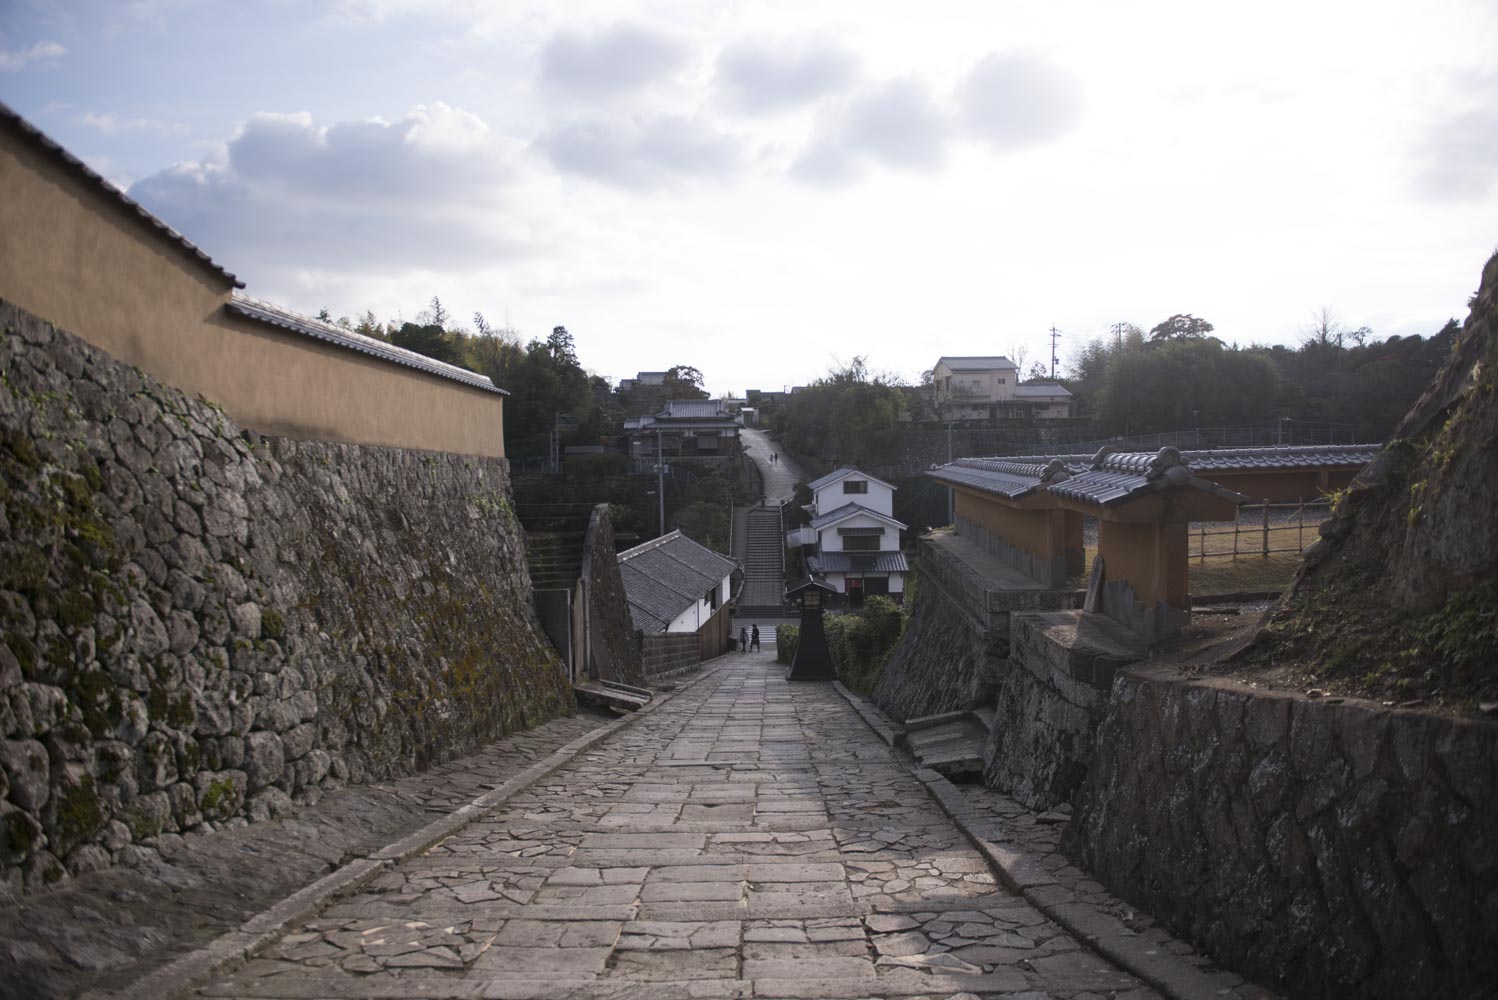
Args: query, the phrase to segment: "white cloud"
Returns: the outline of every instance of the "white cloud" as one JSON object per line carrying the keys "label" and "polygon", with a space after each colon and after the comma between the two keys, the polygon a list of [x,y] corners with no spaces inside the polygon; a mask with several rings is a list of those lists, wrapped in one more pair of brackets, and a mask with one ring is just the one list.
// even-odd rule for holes
{"label": "white cloud", "polygon": [[1463,68],[1450,73],[1436,92],[1440,102],[1418,127],[1418,137],[1409,145],[1414,194],[1435,201],[1458,202],[1478,201],[1498,189],[1498,73]]}
{"label": "white cloud", "polygon": [[66,54],[67,49],[59,43],[48,40],[42,40],[15,52],[0,50],[0,72],[18,72],[30,64],[56,59]]}
{"label": "white cloud", "polygon": [[483,122],[468,112],[439,103],[418,106],[395,124],[373,119],[316,126],[309,114],[254,114],[225,146],[223,158],[180,163],[133,185],[130,194],[243,275],[284,274],[293,268],[386,273],[413,268],[471,269],[523,251],[526,239],[498,208],[514,177],[515,147],[494,137]]}
{"label": "white cloud", "polygon": [[846,90],[857,77],[858,57],[839,43],[824,39],[804,39],[776,45],[760,42],[741,42],[726,47],[717,60],[715,85],[725,104],[736,110],[754,114],[778,112],[796,108],[820,98]]}
{"label": "white cloud", "polygon": [[566,29],[554,35],[541,51],[541,85],[548,94],[588,101],[607,100],[632,95],[669,77],[684,65],[688,57],[687,48],[672,37],[631,22],[621,22],[591,34]]}
{"label": "white cloud", "polygon": [[881,87],[821,116],[810,144],[793,165],[792,174],[809,182],[826,185],[844,184],[857,177],[867,162],[909,171],[931,171],[943,165],[950,128],[947,114],[933,100],[928,87],[917,79],[907,77],[888,81]]}
{"label": "white cloud", "polygon": [[78,119],[79,123],[103,134],[112,136],[130,132],[148,132],[165,135],[172,134],[184,134],[190,131],[186,124],[151,118],[124,118],[109,112],[99,112],[85,111]]}
{"label": "white cloud", "polygon": [[1083,104],[1082,87],[1074,77],[1044,57],[1022,52],[996,53],[988,55],[977,64],[959,88],[958,102],[964,122],[973,134],[1000,150],[1009,150],[1048,143],[1070,132],[1080,121]]}
{"label": "white cloud", "polygon": [[613,186],[642,191],[658,189],[699,178],[723,177],[735,173],[744,162],[740,140],[702,120],[672,113],[637,118],[580,117],[542,135],[536,144],[558,170],[587,177]]}

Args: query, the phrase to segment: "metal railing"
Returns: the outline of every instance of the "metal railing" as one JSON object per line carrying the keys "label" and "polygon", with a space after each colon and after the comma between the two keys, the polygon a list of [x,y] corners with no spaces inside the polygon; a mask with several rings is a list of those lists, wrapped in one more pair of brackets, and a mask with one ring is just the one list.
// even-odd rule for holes
{"label": "metal railing", "polygon": [[1227,527],[1218,527],[1229,522],[1197,522],[1190,526],[1190,558],[1200,563],[1210,559],[1228,559],[1265,558],[1277,554],[1301,552],[1319,538],[1319,525],[1330,517],[1331,503],[1327,500],[1281,503],[1265,503],[1241,506],[1236,520]]}

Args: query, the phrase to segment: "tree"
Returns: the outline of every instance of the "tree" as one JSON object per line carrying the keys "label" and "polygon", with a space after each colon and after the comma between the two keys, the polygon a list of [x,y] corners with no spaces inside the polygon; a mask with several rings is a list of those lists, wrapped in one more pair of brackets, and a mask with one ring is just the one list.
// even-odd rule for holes
{"label": "tree", "polygon": [[420,326],[407,322],[391,335],[391,342],[400,347],[449,364],[462,365],[464,361],[461,349],[440,325],[431,323]]}
{"label": "tree", "polygon": [[783,434],[789,449],[797,453],[819,456],[838,463],[866,464],[870,458],[887,452],[898,436],[898,418],[905,402],[905,387],[895,378],[885,373],[870,373],[865,356],[860,356],[836,368],[804,390],[788,396],[775,416],[775,427]]}
{"label": "tree", "polygon": [[555,326],[547,339],[546,345],[551,354],[553,362],[561,366],[578,367],[578,360],[575,351],[575,344],[572,336],[567,330],[565,326]]}
{"label": "tree", "polygon": [[450,319],[450,315],[441,302],[439,297],[434,295],[427,308],[416,317],[426,325],[432,325],[445,330]]}
{"label": "tree", "polygon": [[1029,371],[1026,376],[1027,381],[1043,380],[1049,378],[1048,368],[1042,363],[1036,360],[1031,366]]}
{"label": "tree", "polygon": [[671,367],[665,374],[662,385],[663,394],[666,399],[707,399],[709,395],[704,388],[705,377],[698,369],[692,366],[679,365]]}
{"label": "tree", "polygon": [[358,323],[354,328],[355,332],[359,334],[381,340],[389,340],[389,335],[383,324],[379,322],[372,310],[366,310],[361,316]]}
{"label": "tree", "polygon": [[1181,429],[1203,424],[1242,424],[1271,418],[1279,391],[1279,375],[1273,362],[1262,352],[1228,349],[1216,338],[1169,340],[1148,351],[1124,352],[1110,362],[1098,404],[1099,419],[1114,434],[1132,434]]}
{"label": "tree", "polygon": [[1175,339],[1191,339],[1198,340],[1206,338],[1214,329],[1214,325],[1203,319],[1198,318],[1191,314],[1176,314],[1152,328],[1149,335],[1152,342],[1158,342]]}

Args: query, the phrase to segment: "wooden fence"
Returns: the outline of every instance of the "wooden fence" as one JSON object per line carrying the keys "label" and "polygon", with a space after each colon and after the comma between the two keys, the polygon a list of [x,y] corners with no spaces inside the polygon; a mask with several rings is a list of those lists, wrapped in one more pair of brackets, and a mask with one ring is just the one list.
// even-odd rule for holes
{"label": "wooden fence", "polygon": [[1235,561],[1252,557],[1265,558],[1276,554],[1291,553],[1298,554],[1318,538],[1318,526],[1330,516],[1330,501],[1320,500],[1310,502],[1264,503],[1240,507],[1236,521],[1225,527],[1226,522],[1202,522],[1191,525],[1191,558],[1202,563],[1209,559],[1229,559]]}

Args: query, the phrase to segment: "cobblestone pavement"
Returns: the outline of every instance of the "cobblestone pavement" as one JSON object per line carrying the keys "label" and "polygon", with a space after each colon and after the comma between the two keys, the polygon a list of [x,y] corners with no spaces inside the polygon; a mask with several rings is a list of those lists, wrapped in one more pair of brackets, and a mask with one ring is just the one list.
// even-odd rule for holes
{"label": "cobblestone pavement", "polygon": [[381,848],[501,783],[567,743],[608,722],[606,717],[582,712],[504,737],[475,753],[398,780],[337,790],[284,819],[245,826],[241,820],[215,832],[160,836],[132,855],[133,865],[85,875],[52,892],[0,907],[0,998],[70,997],[85,989],[120,988],[182,954],[239,925],[245,919],[301,889],[347,859]]}
{"label": "cobblestone pavement", "polygon": [[731,657],[699,683],[425,854],[387,872],[282,939],[232,976],[200,987],[201,996],[246,998],[459,997],[525,998],[911,997],[1144,1000],[1158,995],[1091,953],[1022,899],[998,887],[983,860],[930,799],[902,761],[829,685],[788,685],[769,652]]}

